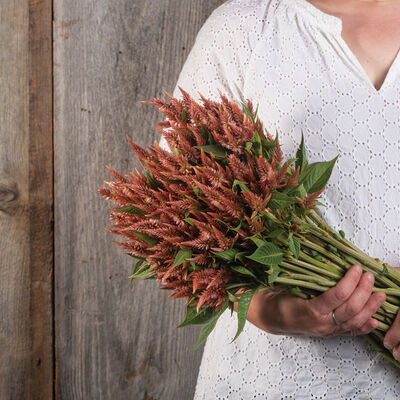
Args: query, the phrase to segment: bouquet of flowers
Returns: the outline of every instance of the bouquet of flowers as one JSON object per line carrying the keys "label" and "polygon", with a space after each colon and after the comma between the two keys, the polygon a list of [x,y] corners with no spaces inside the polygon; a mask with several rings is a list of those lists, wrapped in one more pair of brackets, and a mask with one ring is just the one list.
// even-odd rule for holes
{"label": "bouquet of flowers", "polygon": [[355,262],[375,275],[374,291],[386,292],[386,300],[373,317],[379,321],[378,327],[368,335],[369,341],[391,362],[400,367],[399,363],[383,345],[384,332],[388,330],[400,306],[400,271],[366,254],[346,239],[343,231],[336,232],[316,212],[317,206],[322,205],[318,200],[328,181],[337,158],[308,164],[303,137],[295,159],[284,160],[277,134],[273,137],[263,126],[250,100],[240,106],[219,93],[222,102],[211,101],[199,94],[202,104],[198,103],[183,89],[179,88],[183,96],[181,101],[168,94],[170,101],[155,99],[144,102],[154,104],[167,118],[155,128],[166,138],[171,152],[165,150],[155,141],[153,146],[142,147],[126,138],[144,168],[144,172],[121,174],[107,166],[115,181],[106,182],[109,188],[99,188],[98,193],[119,206],[111,208],[109,231],[126,239],[116,243],[135,259],[131,280],[135,278],[156,279],[161,283],[161,288],[174,291],[169,297],[186,299],[186,316],[180,327],[192,324],[202,325],[195,349],[206,339],[225,310],[237,303],[238,330],[233,340],[243,331],[250,302],[255,292],[269,288],[279,288],[306,299],[313,298],[335,285]]}

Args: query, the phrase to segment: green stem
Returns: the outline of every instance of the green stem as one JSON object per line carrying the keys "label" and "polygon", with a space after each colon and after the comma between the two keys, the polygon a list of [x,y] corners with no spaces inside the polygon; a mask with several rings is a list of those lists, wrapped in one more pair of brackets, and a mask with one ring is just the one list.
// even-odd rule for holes
{"label": "green stem", "polygon": [[372,291],[375,292],[383,292],[387,294],[396,296],[400,296],[400,289],[390,288],[381,288],[373,287]]}
{"label": "green stem", "polygon": [[291,273],[287,272],[286,273],[291,275],[287,277],[290,279],[295,280],[305,281],[304,280],[318,284],[322,286],[332,287],[336,285],[336,282],[333,281],[322,277],[308,275],[299,273],[300,274]]}
{"label": "green stem", "polygon": [[333,261],[340,266],[345,268],[346,270],[350,268],[352,266],[338,256],[319,245],[306,238],[302,236],[303,240],[300,241],[301,244],[322,254]]}
{"label": "green stem", "polygon": [[[372,258],[359,250],[357,251],[352,248],[350,248],[332,237],[326,236],[318,232],[313,232],[316,236],[326,240],[329,243],[342,251],[347,254],[354,257],[380,274],[384,274],[394,280],[398,283],[400,283],[400,272],[394,268],[390,266],[386,266],[383,262],[377,259]],[[385,267],[386,267],[387,271],[385,271]]]}
{"label": "green stem", "polygon": [[[301,267],[302,267],[314,272],[316,275],[323,274],[329,277],[336,279],[340,279],[342,276],[340,273],[326,270],[327,269],[317,266],[313,265],[315,264],[308,263],[299,259],[295,259],[294,257],[288,255],[286,263],[293,265],[294,264],[300,266],[298,267],[304,271],[304,269],[300,268]],[[283,266],[283,263],[279,264]]]}
{"label": "green stem", "polygon": [[[312,276],[320,277],[320,273],[315,272],[312,271],[299,266],[292,262],[282,261],[279,265],[283,270],[287,269],[305,274]],[[318,271],[319,272],[320,272],[320,270],[316,268]]]}
{"label": "green stem", "polygon": [[320,267],[325,270],[334,273],[340,273],[341,278],[343,276],[342,271],[340,267],[334,264],[330,263],[329,264],[318,260],[305,253],[301,251],[300,252],[299,258],[310,263]]}
{"label": "green stem", "polygon": [[324,292],[330,288],[328,287],[327,287],[313,283],[306,281],[292,279],[288,278],[278,277],[274,280],[274,282],[292,286],[296,286],[308,288],[320,291],[320,292]]}
{"label": "green stem", "polygon": [[394,358],[391,352],[382,345],[384,337],[380,332],[377,332],[376,330],[365,336],[367,337],[366,338],[372,345],[375,349],[377,351],[385,358],[394,365],[399,368],[400,368],[400,362]]}
{"label": "green stem", "polygon": [[[374,274],[376,280],[378,281],[385,286],[387,286],[391,288],[396,288],[400,289],[400,287],[386,276],[385,276],[381,274],[377,274],[376,271],[369,267],[364,265],[362,265],[363,269],[370,272]],[[350,256],[346,255],[346,259],[352,264],[359,263],[359,261],[354,258]]]}
{"label": "green stem", "polygon": [[357,251],[359,251],[359,250],[355,245],[345,238],[344,238],[337,232],[332,228],[317,214],[315,210],[310,210],[308,217],[316,224],[316,228],[321,230],[322,231],[324,230],[319,227],[319,225],[322,225],[325,229],[327,231],[332,235],[337,235],[343,243]]}

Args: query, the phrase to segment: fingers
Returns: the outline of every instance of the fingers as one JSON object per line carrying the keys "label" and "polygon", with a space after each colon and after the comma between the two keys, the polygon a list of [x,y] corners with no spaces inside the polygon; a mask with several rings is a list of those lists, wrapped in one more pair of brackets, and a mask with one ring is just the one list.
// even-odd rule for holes
{"label": "fingers", "polygon": [[[342,323],[350,320],[357,315],[358,319],[356,320],[358,323],[365,322],[375,311],[368,315],[367,314],[376,304],[380,297],[371,296],[371,294],[374,283],[374,275],[370,272],[365,272],[362,276],[356,288],[346,302],[339,306],[335,311],[335,316],[338,322]],[[371,297],[375,299],[369,306],[368,310],[364,310],[364,305],[365,307]],[[361,315],[359,315],[362,310],[365,312]]]}
{"label": "fingers", "polygon": [[[360,334],[365,334],[366,329],[368,333],[377,327],[378,321],[370,317],[376,313],[386,299],[386,294],[382,292],[377,292],[372,294],[369,298],[367,302],[360,312],[351,318],[347,321],[341,324],[341,328],[345,331],[360,331],[359,335]],[[335,313],[336,316],[336,310]]]}
{"label": "fingers", "polygon": [[[325,337],[341,335],[349,336],[364,335],[369,333],[378,327],[379,321],[372,317],[382,305],[386,299],[386,294],[382,292],[372,293],[374,282],[374,275],[369,272],[362,273],[361,265],[355,264],[348,270],[343,278],[332,288],[320,295],[310,300],[310,304],[314,319],[319,321],[314,328],[315,334]],[[332,311],[334,311],[336,320],[341,324],[337,326],[332,317]],[[395,344],[399,343],[399,356],[400,354],[400,331],[399,334],[399,340]],[[400,315],[399,317],[399,329],[400,327]]]}
{"label": "fingers", "polygon": [[350,297],[360,281],[362,270],[361,265],[355,264],[348,270],[342,279],[335,286],[318,296],[310,300],[312,306],[321,314],[328,314],[340,306]]}
{"label": "fingers", "polygon": [[395,320],[394,321],[387,332],[384,338],[384,342],[383,343],[386,348],[390,350],[393,350],[393,355],[398,361],[400,358],[400,350],[399,346],[400,342],[400,311],[399,311],[396,316]]}
{"label": "fingers", "polygon": [[343,332],[339,333],[340,335],[349,336],[365,335],[371,332],[378,327],[378,320],[371,318],[369,318],[361,328],[355,328],[351,327]]}
{"label": "fingers", "polygon": [[400,360],[400,344],[394,348],[392,352],[393,355],[396,360]]}

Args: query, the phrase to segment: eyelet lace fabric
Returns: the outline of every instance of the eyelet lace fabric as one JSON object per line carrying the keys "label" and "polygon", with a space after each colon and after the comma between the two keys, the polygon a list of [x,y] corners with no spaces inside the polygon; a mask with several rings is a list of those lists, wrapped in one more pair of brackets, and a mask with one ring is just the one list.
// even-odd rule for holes
{"label": "eyelet lace fabric", "polygon": [[[259,115],[266,129],[273,135],[277,131],[286,158],[294,157],[303,132],[310,162],[331,159],[339,155],[329,183],[321,198],[326,207],[319,207],[318,213],[334,228],[345,232],[347,238],[370,255],[399,267],[400,245],[400,63],[398,55],[391,67],[381,88],[377,91],[355,56],[341,37],[342,22],[339,18],[323,12],[305,0],[228,0],[214,11],[203,25],[181,72],[174,91],[174,97],[181,97],[178,85],[196,97],[198,92],[218,101],[217,87],[229,98],[243,101],[248,98],[259,105]],[[195,400],[216,399],[400,399],[400,372],[371,347],[364,336],[326,338],[274,335],[264,332],[248,322],[237,340],[230,344],[237,327],[236,313],[232,317],[228,309],[221,317],[206,343],[196,385]],[[161,137],[160,145],[168,150],[165,139]]]}

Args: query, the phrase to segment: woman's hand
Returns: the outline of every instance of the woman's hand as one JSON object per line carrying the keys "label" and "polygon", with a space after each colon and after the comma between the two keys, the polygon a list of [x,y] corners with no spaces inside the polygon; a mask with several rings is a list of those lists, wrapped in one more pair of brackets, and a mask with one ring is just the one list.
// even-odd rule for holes
{"label": "woman's hand", "polygon": [[[389,329],[386,333],[383,344],[387,349],[392,350],[393,355],[395,359],[400,360],[400,310],[399,310],[394,321]],[[400,266],[395,268],[400,269]]]}
{"label": "woman's hand", "polygon": [[[310,300],[306,300],[278,289],[270,289],[256,293],[251,302],[247,317],[249,321],[261,329],[273,334],[294,335],[304,335],[326,337],[341,335],[349,335],[353,336],[367,334],[378,327],[378,321],[370,317],[379,309],[386,299],[386,294],[382,292],[372,293],[374,278],[373,274],[369,272],[362,273],[360,265],[353,265],[336,285],[322,294]],[[336,318],[340,325],[336,325],[332,317],[333,310]],[[400,316],[398,320],[400,328]],[[398,336],[400,341],[400,331]]]}

